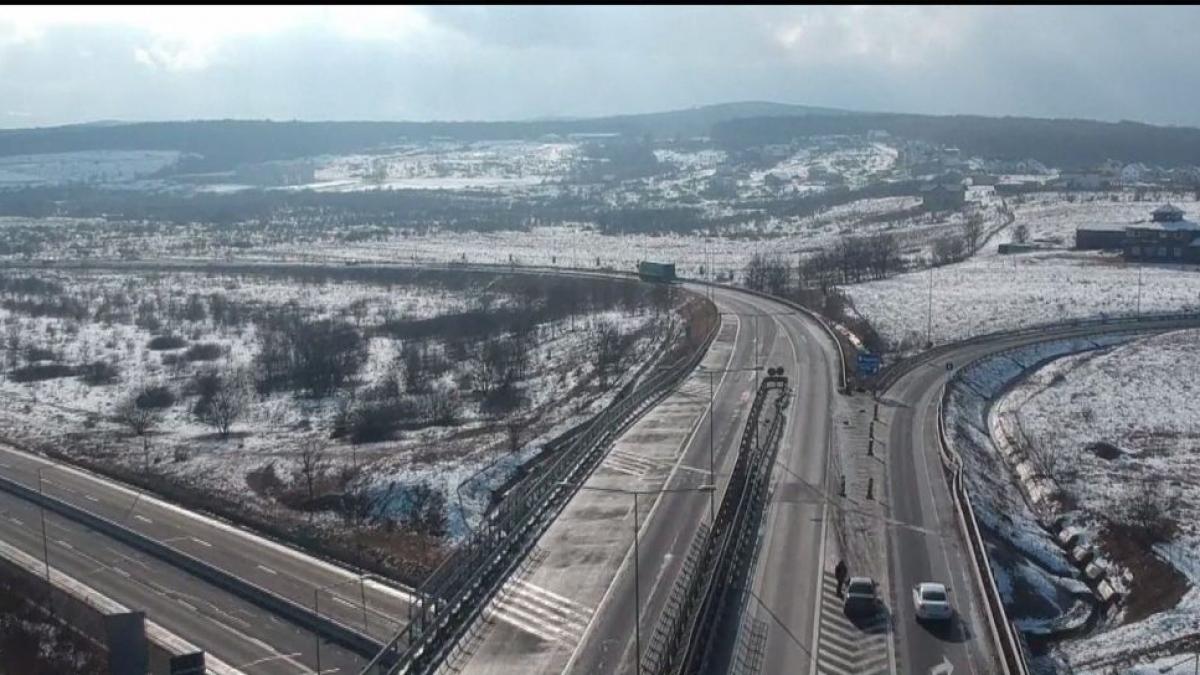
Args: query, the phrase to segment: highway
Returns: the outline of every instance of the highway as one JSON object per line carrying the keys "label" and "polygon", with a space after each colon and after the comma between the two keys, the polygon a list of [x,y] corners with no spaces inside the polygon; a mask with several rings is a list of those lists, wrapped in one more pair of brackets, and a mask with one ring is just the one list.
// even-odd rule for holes
{"label": "highway", "polygon": [[164,502],[94,474],[0,445],[0,475],[35,489],[39,489],[38,470],[42,473],[41,488],[46,494],[116,522],[304,606],[312,606],[315,589],[321,589],[320,600],[329,604],[322,612],[349,626],[363,629],[362,595],[366,595],[368,632],[379,638],[393,634],[400,627],[397,618],[407,616],[407,602],[403,591],[370,579],[362,579],[350,571],[231,525]]}
{"label": "highway", "polygon": [[[955,672],[983,675],[999,671],[980,596],[965,546],[954,519],[954,509],[942,468],[937,432],[937,404],[941,389],[949,374],[947,363],[956,369],[996,352],[1033,343],[1119,331],[1147,334],[1197,325],[1195,320],[1180,320],[1139,327],[1101,326],[1061,327],[951,347],[902,376],[880,395],[882,417],[890,420],[888,438],[891,471],[892,519],[888,526],[888,544],[894,606],[900,609],[896,626],[900,672],[928,673],[948,662]],[[949,629],[929,629],[914,620],[909,589],[916,583],[932,580],[946,583],[960,616]]]}
{"label": "highway", "polygon": [[[750,339],[741,341],[730,360],[729,369],[782,365],[794,388],[779,460],[788,475],[818,482],[824,470],[825,436],[835,377],[836,350],[819,326],[779,303],[736,291],[718,290],[714,298],[722,312],[737,313]],[[769,633],[775,637],[773,654],[784,670],[763,672],[790,672],[792,664],[803,663],[790,636],[803,634],[811,623],[811,590],[819,564],[805,564],[806,553],[815,559],[816,546],[806,547],[805,542],[815,542],[821,530],[809,506],[798,505],[772,511],[781,533],[765,557],[773,573],[766,574],[766,585],[759,595],[767,603],[760,609],[771,614],[780,628]],[[651,635],[684,560],[695,530],[708,518],[708,501],[702,494],[690,499],[674,495],[647,521],[641,531],[639,565],[641,578],[642,636]],[[634,636],[629,629],[628,602],[609,602],[593,620],[593,628],[576,657],[571,673],[632,672]],[[718,485],[723,491],[734,462],[749,402],[741,387],[720,388],[717,418],[724,421],[717,445]],[[706,430],[703,424],[685,452],[685,462],[701,465],[707,462],[708,444]],[[610,592],[612,597],[629,598],[632,592],[632,562],[622,566]],[[732,408],[737,400],[747,404],[735,419],[721,413],[721,403]],[[812,416],[818,421],[811,427],[795,424],[793,420]],[[754,315],[758,315],[758,340],[754,340]],[[791,485],[783,490],[791,500]],[[757,362],[754,355],[755,341],[759,351]]]}
{"label": "highway", "polygon": [[[45,518],[50,566],[129,608],[147,612],[147,617],[248,675],[292,675],[316,672],[316,642],[313,634],[280,619],[231,594],[204,583],[189,574],[49,512]],[[40,510],[37,506],[0,491],[0,539],[44,562]],[[366,660],[326,642],[320,647],[321,673],[354,673]]]}
{"label": "highway", "polygon": [[[997,659],[965,543],[959,533],[937,443],[937,399],[949,361],[960,366],[988,354],[1021,344],[1114,330],[1110,327],[1068,327],[1001,336],[942,349],[894,381],[879,397],[879,418],[872,418],[870,395],[837,396],[839,350],[819,323],[777,301],[719,287],[710,291],[723,316],[722,335],[704,362],[715,374],[713,406],[664,402],[619,440],[645,455],[615,449],[587,484],[630,489],[689,489],[707,482],[711,455],[719,500],[732,468],[756,379],[751,367],[783,366],[793,389],[746,598],[744,630],[723,635],[716,651],[723,659],[739,658],[750,627],[762,636],[759,672],[768,673],[992,673]],[[686,492],[644,499],[635,513],[626,499],[580,490],[540,541],[531,573],[512,582],[522,591],[517,601],[491,612],[493,618],[458,655],[455,671],[474,673],[634,673],[637,656],[630,604],[636,584],[643,650],[662,613],[698,527],[709,518],[709,495]],[[312,607],[314,589],[321,589],[320,613],[383,640],[396,633],[407,613],[407,593],[217,520],[170,505],[93,474],[0,446],[0,475],[119,523],[299,604]],[[153,620],[247,673],[308,673],[315,665],[314,636],[194,577],[54,515],[47,516],[51,565],[129,607],[145,610]],[[887,607],[882,624],[847,623],[829,586],[832,562],[843,556],[880,581]],[[930,630],[913,621],[909,588],[926,579],[946,582],[960,617],[949,631]],[[37,507],[0,491],[0,537],[40,559],[43,549]],[[365,660],[327,644],[322,649],[322,672],[353,672]],[[675,405],[687,424],[672,435],[656,431],[657,415]],[[709,378],[695,375],[681,389],[694,399],[707,395]],[[638,522],[639,554],[635,564],[628,526]],[[873,457],[864,452],[868,431],[883,448]],[[837,475],[849,476],[850,496],[837,495]],[[1184,321],[1159,323],[1139,333],[1196,324]],[[707,287],[688,285],[696,293],[709,294]],[[876,495],[862,494],[868,479]]]}

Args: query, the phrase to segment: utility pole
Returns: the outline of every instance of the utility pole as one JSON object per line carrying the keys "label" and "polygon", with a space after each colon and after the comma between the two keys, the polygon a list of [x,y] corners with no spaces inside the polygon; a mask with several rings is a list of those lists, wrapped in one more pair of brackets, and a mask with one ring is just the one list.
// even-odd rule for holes
{"label": "utility pole", "polygon": [[[53,588],[51,583],[51,579],[48,548],[48,541],[45,514],[45,508],[44,503],[39,502],[39,506],[42,536],[43,536],[43,547],[45,570],[45,575],[48,597],[51,601],[48,603],[51,614],[53,614]],[[39,466],[37,470],[39,495],[44,497],[43,482],[42,472],[44,467]]]}
{"label": "utility pole", "polygon": [[928,306],[928,310],[927,315],[928,319],[927,326],[927,346],[932,346],[932,311],[933,289],[933,265],[931,264],[929,268],[929,283]]}
{"label": "utility pole", "polygon": [[[714,386],[713,382],[714,372],[709,370],[709,407],[708,411],[709,423],[709,431],[710,479],[710,484],[716,486],[715,477],[714,440],[714,419],[715,415],[714,404]],[[710,524],[715,524],[715,491],[710,493]]]}
{"label": "utility pole", "polygon": [[1143,274],[1143,269],[1140,259],[1138,265],[1138,284],[1136,308],[1136,316],[1140,318],[1140,308],[1142,289]]}
{"label": "utility pole", "polygon": [[[316,669],[317,675],[320,675],[322,670],[321,665],[320,649],[321,645],[321,636],[318,628],[314,628],[315,643],[316,653],[315,651]],[[319,610],[319,597],[320,587],[314,590],[314,612],[317,616],[318,622],[320,617]]]}

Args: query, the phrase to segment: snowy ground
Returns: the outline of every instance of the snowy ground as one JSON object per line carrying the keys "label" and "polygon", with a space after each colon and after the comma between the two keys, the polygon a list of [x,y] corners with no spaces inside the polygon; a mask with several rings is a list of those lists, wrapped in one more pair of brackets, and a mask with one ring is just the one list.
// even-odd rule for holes
{"label": "snowy ground", "polygon": [[[1132,191],[1063,193],[1051,192],[1018,196],[1007,200],[1013,211],[1015,226],[1023,224],[1028,228],[1030,241],[1039,241],[1070,248],[1074,245],[1075,229],[1080,228],[1124,227],[1137,222],[1149,220],[1151,210],[1168,201],[1184,210],[1187,217],[1194,220],[1200,217],[1200,204],[1194,192],[1170,192],[1150,189],[1145,193],[1145,201],[1135,201],[1136,193]],[[1013,228],[1009,228],[982,251],[981,255],[997,255],[998,244],[1010,242]]]}
{"label": "snowy ground", "polygon": [[932,282],[932,340],[935,344],[963,339],[974,335],[1058,321],[1101,316],[1134,315],[1139,311],[1139,274],[1141,278],[1140,309],[1142,313],[1200,310],[1200,267],[1171,265],[1127,265],[1117,256],[1080,252],[1047,252],[1041,253],[971,258],[967,262],[846,287],[858,313],[866,317],[889,340],[908,349],[924,342],[929,322],[930,287]]}
{"label": "snowy ground", "polygon": [[[368,337],[368,358],[359,375],[358,390],[363,392],[397,374],[398,340],[377,329],[386,318],[421,319],[478,308],[486,297],[491,308],[508,306],[506,294],[480,286],[487,278],[460,290],[426,286],[385,286],[343,281],[316,283],[252,275],[67,273],[46,271],[31,273],[39,279],[59,284],[86,309],[82,319],[34,315],[18,303],[44,299],[14,291],[0,293],[5,376],[0,379],[0,434],[26,445],[54,440],[61,450],[84,452],[138,471],[148,462],[156,473],[259,509],[276,510],[271,498],[247,487],[247,476],[270,465],[286,483],[297,473],[297,440],[314,430],[327,433],[337,412],[338,397],[314,400],[286,391],[252,396],[246,415],[235,424],[231,439],[221,440],[189,412],[195,397],[187,388],[195,373],[211,367],[230,370],[251,365],[260,345],[252,322],[218,323],[211,314],[212,296],[218,293],[245,315],[262,308],[289,305],[306,318],[334,318],[359,325]],[[516,384],[525,394],[522,456],[528,459],[549,439],[599,411],[623,383],[662,346],[670,313],[657,316],[647,308],[607,310],[538,325],[527,374]],[[462,376],[478,366],[470,358],[453,366],[434,384],[463,402],[457,425],[401,432],[394,440],[351,446],[345,438],[329,442],[327,475],[356,464],[365,468],[360,479],[372,486],[427,480],[448,495],[451,535],[461,532],[462,520],[486,506],[486,490],[460,514],[455,491],[459,483],[505,453],[509,443],[504,426],[482,410]],[[144,454],[142,443],[111,417],[117,404],[143,385],[166,385],[179,397],[152,434],[149,454]],[[15,367],[33,364],[30,347],[52,350],[52,362],[76,365],[102,360],[116,364],[121,371],[115,383],[93,386],[74,376],[25,383],[12,380]],[[592,354],[595,324],[608,321],[633,341],[617,375],[605,388],[598,385]],[[154,351],[147,346],[153,336],[166,333],[184,337],[188,346],[207,342],[221,347],[219,358],[193,362],[178,358],[185,349]],[[155,328],[143,320],[139,305],[150,304],[163,325]],[[195,314],[186,310],[191,302],[200,305]]]}
{"label": "snowy ground", "polygon": [[1019,348],[973,364],[956,375],[945,413],[950,440],[964,460],[967,484],[977,516],[991,538],[989,551],[1001,593],[1007,605],[1023,607],[1021,614],[1015,618],[1021,629],[1035,633],[1045,633],[1079,626],[1085,621],[1091,604],[1091,591],[1083,584],[1077,571],[1040,523],[1039,517],[1018,485],[1016,470],[996,448],[990,435],[992,403],[1029,368],[1060,355],[1127,341],[1129,336],[1114,335],[1088,340],[1065,340]]}
{"label": "snowy ground", "polygon": [[180,153],[173,151],[124,151],[104,150],[0,157],[0,187],[11,187],[41,185],[59,185],[73,183],[102,184],[121,184],[145,177],[175,164],[179,159]]}
{"label": "snowy ground", "polygon": [[[1132,491],[1149,489],[1173,494],[1180,500],[1175,514],[1181,529],[1172,543],[1155,547],[1156,554],[1186,576],[1191,586],[1176,606],[1129,624],[1120,616],[1110,626],[1086,638],[1065,643],[1061,648],[1070,663],[1084,665],[1078,672],[1108,672],[1097,666],[1090,671],[1087,664],[1104,663],[1124,653],[1149,651],[1174,640],[1200,634],[1200,529],[1196,524],[1200,515],[1200,456],[1196,453],[1200,436],[1200,410],[1194,369],[1180,366],[1194,361],[1200,352],[1200,331],[1180,331],[1135,341],[1111,350],[1061,358],[1040,369],[1005,396],[997,410],[1015,415],[1024,434],[1036,452],[1054,457],[1062,468],[1055,471],[1058,484],[1076,505],[1071,517],[1092,531],[1127,507]],[[1088,447],[1102,441],[1120,449],[1118,458],[1104,459]],[[1160,660],[1162,665],[1179,660],[1177,656]]]}

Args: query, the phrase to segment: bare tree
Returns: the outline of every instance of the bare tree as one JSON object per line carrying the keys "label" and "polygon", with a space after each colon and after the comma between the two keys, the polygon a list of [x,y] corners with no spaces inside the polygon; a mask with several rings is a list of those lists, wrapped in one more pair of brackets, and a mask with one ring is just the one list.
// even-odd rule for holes
{"label": "bare tree", "polygon": [[623,348],[620,330],[616,325],[608,321],[601,321],[596,324],[593,340],[596,369],[599,375],[601,387],[607,387],[609,374],[619,365],[622,355]]}
{"label": "bare tree", "polygon": [[298,448],[299,453],[298,457],[300,465],[298,471],[305,482],[309,503],[315,499],[315,482],[323,471],[326,463],[326,442],[321,436],[313,434],[305,437],[300,440]]}
{"label": "bare tree", "polygon": [[981,214],[975,213],[969,216],[964,225],[964,238],[968,255],[973,254],[977,249],[979,245],[983,230],[983,218]]}
{"label": "bare tree", "polygon": [[249,399],[245,377],[239,372],[228,372],[218,376],[214,388],[202,395],[195,408],[195,413],[200,420],[217,430],[223,439],[227,439],[235,422],[244,415]]}
{"label": "bare tree", "polygon": [[1027,224],[1022,223],[1014,226],[1012,237],[1014,243],[1027,243],[1029,236],[1029,230]]}
{"label": "bare tree", "polygon": [[152,430],[158,424],[162,417],[160,409],[140,406],[138,401],[141,391],[131,394],[119,403],[115,410],[118,421],[127,426],[138,437],[144,436]]}

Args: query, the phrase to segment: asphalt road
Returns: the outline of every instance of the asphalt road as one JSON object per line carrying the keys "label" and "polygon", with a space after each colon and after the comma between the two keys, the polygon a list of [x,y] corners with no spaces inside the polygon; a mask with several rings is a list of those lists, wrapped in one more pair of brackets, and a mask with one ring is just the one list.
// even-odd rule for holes
{"label": "asphalt road", "polygon": [[[827,533],[828,500],[824,498],[830,446],[832,442],[831,423],[835,401],[839,354],[822,328],[802,314],[775,317],[782,337],[776,346],[770,362],[783,364],[794,392],[773,473],[773,487],[764,520],[758,556],[745,611],[764,626],[766,639],[761,664],[761,673],[807,673],[812,655],[817,602],[822,582],[822,543]],[[764,311],[783,311],[784,306],[759,300]]]}
{"label": "asphalt road", "polygon": [[[737,313],[743,329],[729,363],[729,369],[783,366],[794,390],[779,458],[787,473],[804,482],[819,483],[824,470],[825,432],[835,373],[836,350],[820,327],[779,303],[742,293],[716,290],[714,298],[722,312]],[[808,666],[803,645],[797,646],[791,636],[811,635],[812,585],[818,583],[814,567],[805,565],[804,556],[817,554],[812,542],[820,536],[819,506],[791,503],[772,512],[778,537],[772,541],[760,596],[767,603],[760,609],[771,615],[780,628],[772,631],[771,658],[777,669],[767,668],[762,672],[794,673]],[[678,494],[662,500],[641,528],[639,559],[642,646],[644,650],[665,605],[697,528],[708,519],[709,503],[706,495]],[[574,673],[633,673],[635,638],[629,599],[602,603],[568,670]],[[753,385],[753,379],[743,376],[729,379],[716,393],[714,416],[723,423],[716,430],[714,449],[718,485],[723,492],[734,462],[749,405],[745,384]],[[701,426],[685,450],[684,463],[699,467],[708,464],[709,442],[706,424]],[[630,599],[633,594],[633,564],[631,556],[618,572],[609,591],[610,598]],[[789,501],[800,487],[790,484],[779,494]],[[817,420],[811,424],[795,423],[797,418]],[[796,570],[808,568],[809,574],[797,574]]]}
{"label": "asphalt road", "polygon": [[[38,468],[42,475],[41,489],[47,494],[97,515],[109,519],[304,606],[313,606],[315,590],[320,589],[318,607],[323,613],[356,630],[365,627],[370,634],[382,640],[395,634],[407,614],[407,602],[402,591],[369,579],[363,579],[349,571],[243,530],[147,496],[98,476],[0,445],[0,474],[35,489],[39,487]],[[367,610],[365,623],[362,607],[365,594]]]}
{"label": "asphalt road", "polygon": [[[888,442],[890,457],[890,487],[892,518],[888,530],[891,583],[900,670],[906,673],[931,673],[949,663],[954,673],[984,675],[998,671],[997,655],[989,633],[982,597],[971,571],[968,549],[959,531],[939,451],[937,432],[937,405],[942,385],[950,374],[945,365],[949,363],[956,369],[996,352],[1023,345],[1066,338],[1114,332],[1112,327],[1091,326],[1084,328],[1062,328],[1013,337],[1004,337],[954,349],[904,375],[880,395],[881,405],[892,409]],[[949,627],[929,627],[916,622],[912,607],[911,588],[922,580],[946,583],[958,615]],[[1196,325],[1195,321],[1172,321],[1128,332],[1157,332]]]}
{"label": "asphalt road", "polygon": [[[316,672],[317,647],[315,635],[276,617],[239,598],[204,583],[189,574],[49,512],[45,517],[50,566],[131,609],[145,611],[148,618],[248,675],[291,675]],[[0,539],[44,562],[40,509],[35,505],[0,491]],[[356,673],[366,660],[325,642],[320,647],[321,673]]]}

